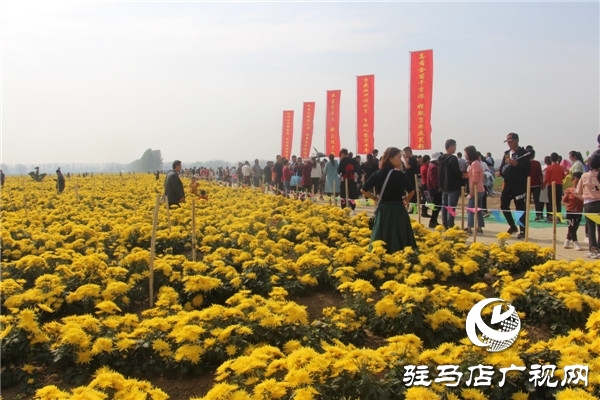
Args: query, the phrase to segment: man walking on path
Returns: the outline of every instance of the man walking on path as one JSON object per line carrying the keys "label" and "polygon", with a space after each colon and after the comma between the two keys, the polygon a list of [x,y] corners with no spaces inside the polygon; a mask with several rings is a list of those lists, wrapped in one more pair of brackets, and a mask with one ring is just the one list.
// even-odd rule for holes
{"label": "man walking on path", "polygon": [[[507,136],[505,142],[509,145],[509,150],[505,151],[498,173],[504,180],[503,187],[501,194],[500,207],[509,225],[508,234],[519,232],[517,238],[522,240],[525,236],[525,219],[527,183],[527,177],[529,176],[531,167],[530,159],[530,155],[524,148],[519,146],[519,138],[518,134],[510,132]],[[515,209],[521,213],[519,220],[519,229],[516,225],[510,209],[510,200],[514,201]]]}
{"label": "man walking on path", "polygon": [[252,174],[253,186],[255,187],[259,187],[260,185],[260,181],[263,174],[263,170],[260,164],[258,159],[255,159],[254,164],[252,168]]}
{"label": "man walking on path", "polygon": [[445,144],[446,153],[439,158],[439,185],[442,192],[442,223],[445,229],[451,229],[455,224],[455,208],[459,201],[462,176],[457,158],[454,154],[456,151],[456,141],[453,139],[448,139]]}
{"label": "man walking on path", "polygon": [[277,155],[276,157],[276,161],[273,167],[273,171],[275,175],[274,183],[279,192],[278,194],[283,192],[283,160],[281,155]]}

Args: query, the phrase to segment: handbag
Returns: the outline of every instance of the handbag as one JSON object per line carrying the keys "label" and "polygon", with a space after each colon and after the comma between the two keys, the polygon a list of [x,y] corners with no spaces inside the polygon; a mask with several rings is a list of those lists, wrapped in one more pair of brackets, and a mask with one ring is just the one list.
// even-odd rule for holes
{"label": "handbag", "polygon": [[290,182],[290,186],[299,186],[301,182],[301,176],[300,176],[296,174],[292,176]]}
{"label": "handbag", "polygon": [[394,169],[391,169],[388,173],[385,180],[380,194],[379,195],[376,205],[373,216],[369,218],[368,223],[369,229],[373,229],[374,224],[377,211],[380,202],[384,192],[386,186],[390,176]]}

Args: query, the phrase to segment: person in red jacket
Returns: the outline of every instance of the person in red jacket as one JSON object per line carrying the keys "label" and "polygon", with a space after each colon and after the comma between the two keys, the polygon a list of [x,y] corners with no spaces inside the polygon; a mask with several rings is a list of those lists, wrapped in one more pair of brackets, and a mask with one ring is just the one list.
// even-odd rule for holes
{"label": "person in red jacket", "polygon": [[441,224],[438,223],[438,217],[440,210],[442,199],[442,192],[439,183],[439,157],[443,154],[440,152],[435,152],[432,156],[428,166],[427,177],[427,188],[430,198],[434,205],[429,223],[429,228],[434,228]]}
{"label": "person in red jacket", "polygon": [[294,172],[292,168],[290,168],[289,161],[287,160],[283,160],[282,178],[283,188],[283,195],[287,197],[290,191],[290,184],[291,178],[294,174]]}
{"label": "person in red jacket", "polygon": [[[360,169],[360,165],[356,161],[350,154],[347,149],[342,148],[339,153],[340,160],[338,168],[338,173],[341,174],[341,189],[340,193],[341,201],[341,207],[342,209],[349,205],[350,209],[354,212],[356,205],[354,200],[359,198],[358,187],[355,180],[356,172]],[[345,204],[347,199],[349,204]]]}
{"label": "person in red jacket", "polygon": [[540,161],[535,160],[535,150],[529,146],[525,149],[530,152],[530,156],[531,158],[530,162],[531,166],[530,175],[530,180],[531,192],[533,199],[535,207],[536,214],[535,221],[543,221],[543,215],[544,203],[540,201],[540,195],[543,182],[543,175]]}
{"label": "person in red jacket", "polygon": [[302,188],[307,192],[305,193],[309,193],[311,188],[312,183],[311,174],[313,166],[312,162],[310,158],[306,158],[303,165],[301,166],[302,172],[301,184]]}
{"label": "person in red jacket", "polygon": [[[548,211],[551,215],[547,215],[547,221],[552,223],[552,214],[555,213],[561,213],[561,204],[560,200],[562,197],[562,183],[565,176],[563,168],[559,165],[559,155],[554,151],[550,156],[552,164],[547,167],[542,187],[543,189],[548,188],[548,196],[549,200],[548,207]],[[556,204],[553,202],[551,189],[552,183],[555,183],[556,189],[556,198],[554,199]]]}

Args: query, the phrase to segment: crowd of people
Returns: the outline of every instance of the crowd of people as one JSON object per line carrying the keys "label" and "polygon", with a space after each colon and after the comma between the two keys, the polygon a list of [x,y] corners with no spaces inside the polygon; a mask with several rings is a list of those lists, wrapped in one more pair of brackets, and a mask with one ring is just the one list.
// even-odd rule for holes
{"label": "crowd of people", "polygon": [[[561,203],[566,204],[568,232],[564,247],[582,249],[576,234],[584,213],[600,214],[600,190],[597,173],[600,168],[600,134],[598,138],[598,149],[585,160],[579,151],[569,151],[568,159],[563,159],[557,152],[544,157],[544,165],[537,161],[533,146],[521,147],[518,133],[510,132],[504,141],[508,147],[498,165],[489,151],[484,155],[471,145],[464,146],[463,152],[457,151],[457,142],[453,139],[445,140],[445,152],[435,152],[430,155],[414,155],[411,147],[386,149],[380,161],[378,149],[367,155],[364,162],[346,149],[341,149],[337,157],[331,153],[327,158],[314,156],[306,159],[294,156],[287,160],[277,154],[275,161],[268,161],[263,167],[257,158],[252,165],[248,161],[239,163],[237,167],[195,168],[184,171],[193,177],[191,190],[194,195],[207,199],[206,193],[197,193],[197,179],[215,180],[226,185],[268,188],[277,194],[315,200],[327,196],[331,199],[339,199],[341,208],[349,207],[353,212],[360,197],[371,198],[377,201],[372,240],[384,240],[390,253],[408,246],[416,247],[408,214],[416,212],[416,194],[421,196],[421,215],[429,219],[428,227],[435,228],[440,225],[447,229],[455,226],[456,207],[463,191],[468,199],[467,233],[483,233],[485,218],[490,215],[487,204],[488,197],[494,194],[495,177],[501,177],[500,209],[508,225],[508,233],[520,239],[525,237],[526,203],[531,200],[535,208],[535,221],[552,221],[561,215]],[[183,186],[172,182],[181,172],[181,162],[176,160],[165,181],[165,193],[171,205],[186,201]],[[585,233],[589,245],[588,258],[599,258],[598,241],[600,228],[593,218],[586,218]],[[516,221],[510,208],[514,204]],[[528,181],[531,195],[527,199]]]}

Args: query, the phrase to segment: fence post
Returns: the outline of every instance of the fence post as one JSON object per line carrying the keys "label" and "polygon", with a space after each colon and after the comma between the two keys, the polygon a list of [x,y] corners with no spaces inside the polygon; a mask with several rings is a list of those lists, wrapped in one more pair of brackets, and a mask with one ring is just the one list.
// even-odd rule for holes
{"label": "fence post", "polygon": [[478,222],[478,218],[480,210],[478,204],[478,194],[476,185],[475,185],[471,188],[470,192],[473,197],[474,201],[474,225],[473,238],[473,242],[476,243],[477,239],[477,232],[479,227]]}
{"label": "fence post", "polygon": [[553,207],[553,215],[552,219],[553,229],[553,240],[552,238],[553,246],[553,258],[555,261],[556,257],[556,238],[557,222],[556,224],[557,216],[557,210],[556,187],[556,183],[552,181],[551,190],[551,194],[552,198],[551,199]]}
{"label": "fence post", "polygon": [[465,219],[465,190],[464,186],[461,186],[460,192],[461,204],[461,229],[464,230],[465,228],[465,223],[464,225]]}
{"label": "fence post", "polygon": [[531,177],[528,176],[527,179],[526,201],[525,218],[525,242],[528,242],[529,226],[529,215],[530,207],[531,185]]}
{"label": "fence post", "polygon": [[193,262],[196,262],[196,226],[195,222],[196,214],[196,209],[195,204],[196,200],[195,196],[192,196],[192,249],[192,258]]}
{"label": "fence post", "polygon": [[418,182],[418,178],[416,174],[414,176],[415,191],[416,199],[417,214],[418,218],[418,222],[421,223],[421,211],[420,196],[420,192]]}
{"label": "fence post", "polygon": [[156,237],[158,221],[158,216],[162,195],[157,194],[153,217],[153,224],[151,240],[150,258],[149,267],[149,302],[150,308],[153,308],[154,298],[154,265],[155,253]]}

